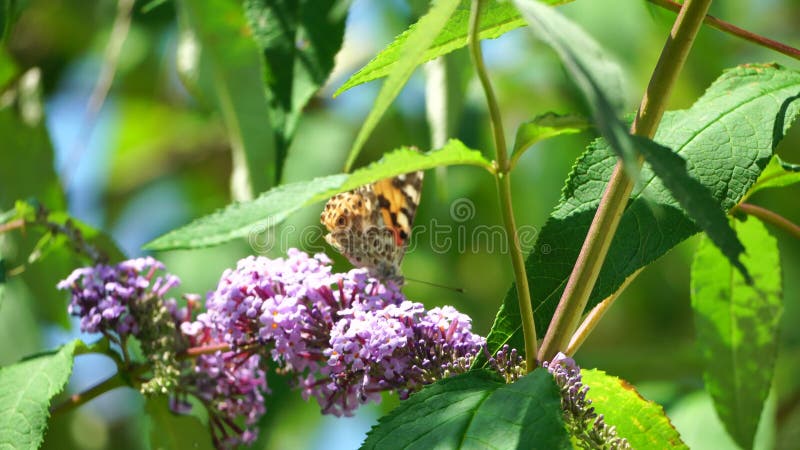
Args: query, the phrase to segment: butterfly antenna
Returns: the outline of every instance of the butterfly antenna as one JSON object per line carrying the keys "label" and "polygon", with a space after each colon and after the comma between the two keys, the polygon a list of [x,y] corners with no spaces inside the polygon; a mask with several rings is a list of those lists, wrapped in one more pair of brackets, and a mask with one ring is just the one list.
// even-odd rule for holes
{"label": "butterfly antenna", "polygon": [[405,277],[405,280],[419,283],[448,290],[450,290],[462,294],[465,292],[463,288],[458,288],[440,284],[435,283],[421,280],[407,277]]}

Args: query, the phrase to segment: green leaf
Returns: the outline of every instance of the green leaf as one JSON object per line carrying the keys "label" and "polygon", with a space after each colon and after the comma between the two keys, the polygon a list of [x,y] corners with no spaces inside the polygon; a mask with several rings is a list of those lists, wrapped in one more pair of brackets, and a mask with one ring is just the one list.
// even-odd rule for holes
{"label": "green leaf", "polygon": [[514,153],[519,152],[541,141],[554,137],[579,133],[590,127],[590,125],[585,118],[575,115],[561,115],[553,113],[545,113],[521,124],[517,130],[513,148]]}
{"label": "green leaf", "polygon": [[[1,93],[6,86],[17,74],[19,70],[12,57],[4,47],[0,47],[0,91]],[[3,0],[0,0],[0,11],[3,6],[2,4]],[[2,36],[2,30],[0,30],[0,36]],[[2,17],[0,17],[0,21],[2,21]]]}
{"label": "green leaf", "polygon": [[200,450],[213,449],[211,438],[207,427],[202,424],[198,418],[190,415],[176,415],[169,410],[167,396],[149,396],[146,398],[145,411],[148,418],[149,438],[151,450],[191,449]]}
{"label": "green leaf", "polygon": [[638,178],[638,167],[636,146],[627,129],[617,116],[625,105],[624,82],[621,68],[600,46],[597,42],[580,27],[569,20],[555,10],[535,0],[515,0],[514,4],[518,7],[533,33],[556,52],[570,76],[585,97],[598,130],[625,164],[626,171],[633,180]]}
{"label": "green leaf", "polygon": [[[416,33],[419,22],[412,25],[376,56],[365,66],[348,79],[334,94],[334,97],[351,88],[370,81],[384,77],[390,74],[398,63],[408,40]],[[444,27],[423,55],[418,64],[423,63],[456,50],[467,46],[470,0],[463,0],[453,13]],[[481,16],[479,39],[494,39],[525,24],[518,11],[510,2],[499,0],[486,1]],[[567,3],[573,0],[546,0],[546,4],[555,5]]]}
{"label": "green leaf", "polygon": [[723,253],[734,266],[738,269],[748,282],[752,281],[745,266],[739,260],[739,255],[744,252],[744,248],[729,224],[723,209],[707,188],[687,173],[685,160],[668,148],[659,145],[647,139],[635,137],[640,150],[655,174],[678,202],[686,213],[695,223]]}
{"label": "green leaf", "polygon": [[516,137],[514,142],[512,158],[515,160],[519,158],[524,151],[538,142],[551,138],[563,135],[569,135],[579,133],[587,129],[590,125],[585,118],[575,115],[561,115],[550,112],[536,117],[523,123],[517,128]]}
{"label": "green leaf", "polygon": [[232,189],[235,198],[248,199],[276,184],[277,165],[278,161],[271,128],[269,107],[262,83],[262,63],[259,49],[254,41],[248,37],[248,28],[241,3],[233,0],[213,0],[203,1],[179,0],[177,6],[181,36],[178,51],[178,68],[188,88],[204,99],[218,111],[227,129],[233,158]]}
{"label": "green leaf", "polygon": [[294,134],[303,108],[326,80],[334,65],[334,57],[341,47],[345,28],[346,10],[339,7],[342,0],[245,0],[244,5],[246,17],[254,38],[263,52],[266,92],[269,100],[270,114],[275,134],[275,147],[277,151],[277,161],[278,181],[286,153]]}
{"label": "green leaf", "polygon": [[424,52],[428,49],[454,12],[460,0],[440,0],[433,3],[429,12],[418,21],[414,31],[410,33],[401,51],[398,63],[392,70],[382,87],[372,107],[356,137],[348,155],[345,165],[345,172],[350,170],[366,140],[377,125],[380,119],[400,92],[418,65],[424,61]]}
{"label": "green leaf", "polygon": [[744,201],[756,192],[768,188],[783,187],[798,183],[800,183],[800,165],[786,162],[775,154],[761,175],[742,200]]}
{"label": "green leaf", "polygon": [[603,415],[607,424],[616,427],[617,435],[627,439],[632,448],[639,449],[689,449],[682,441],[679,434],[672,424],[661,406],[654,402],[644,399],[632,385],[622,379],[608,375],[603,371],[594,369],[590,370],[582,369],[581,374],[584,385],[589,386],[587,396],[591,401],[597,413]]}
{"label": "green leaf", "polygon": [[770,235],[764,225],[752,216],[734,225],[747,250],[744,262],[756,282],[749,286],[720,252],[704,238],[696,251],[691,273],[692,285],[691,290],[698,343],[705,363],[704,378],[707,390],[712,397],[718,414],[729,433],[740,446],[747,449],[752,446],[761,413],[771,385],[779,338],[779,323],[782,310],[781,271],[777,241]]}
{"label": "green leaf", "polygon": [[59,350],[27,359],[13,365],[0,368],[0,408],[3,412],[0,416],[0,448],[19,449],[36,449],[41,444],[49,415],[49,407],[52,398],[63,390],[72,370],[73,356],[77,347],[82,344],[76,340],[63,346]]}
{"label": "green leaf", "polygon": [[499,450],[524,448],[529,449],[553,449],[570,448],[569,439],[561,415],[561,400],[559,389],[546,369],[539,368],[512,384],[505,384],[499,381],[490,372],[476,371],[442,380],[413,395],[388,415],[380,419],[378,424],[369,433],[361,449],[469,449],[490,448]]}
{"label": "green leaf", "polygon": [[[772,155],[774,149],[798,114],[799,102],[793,102],[800,90],[800,73],[774,65],[747,65],[726,71],[690,109],[666,113],[655,138],[655,142],[672,149],[686,161],[689,174],[711,191],[721,208],[726,211],[734,207],[754,183]],[[560,201],[537,237],[537,241],[526,261],[537,329],[542,335],[546,330],[575,261],[604,189],[617,160],[613,152],[596,143],[579,158],[568,179]],[[589,309],[617,290],[624,280],[639,268],[646,266],[689,237],[700,231],[649,167],[645,165],[630,200],[588,303]],[[492,354],[505,344],[524,349],[515,287],[511,286],[488,338],[487,348]]]}
{"label": "green leaf", "polygon": [[478,151],[469,149],[458,140],[450,140],[443,148],[423,154],[411,148],[401,148],[385,155],[381,160],[351,174],[340,174],[323,177],[308,181],[282,185],[267,192],[252,201],[230,204],[225,208],[160,237],[147,244],[145,248],[153,250],[162,250],[180,248],[194,248],[218,244],[237,238],[261,233],[284,220],[289,215],[302,208],[326,199],[338,193],[350,190],[362,185],[409,172],[447,165],[463,164],[479,166],[491,171],[491,165]]}

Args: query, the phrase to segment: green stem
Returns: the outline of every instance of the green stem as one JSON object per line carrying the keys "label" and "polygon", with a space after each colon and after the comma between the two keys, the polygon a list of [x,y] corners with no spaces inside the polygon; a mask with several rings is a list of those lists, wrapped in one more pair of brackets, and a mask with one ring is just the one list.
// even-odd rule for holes
{"label": "green stem", "polygon": [[[620,160],[615,167],[597,210],[541,347],[539,359],[546,361],[552,359],[558,352],[566,349],[586,306],[631,193],[634,183],[625,173],[623,164]],[[684,65],[692,45],[712,0],[687,0],[680,11],[654,70],[631,129],[632,134],[652,138],[662,117],[672,89]],[[643,159],[639,158],[640,166]]]}
{"label": "green stem", "polygon": [[219,351],[226,352],[230,350],[230,344],[217,344],[215,345],[204,346],[194,347],[188,348],[181,357],[184,358],[193,358],[202,355],[215,353]]}
{"label": "green stem", "polygon": [[794,223],[782,216],[772,211],[762,207],[746,203],[742,203],[735,208],[749,215],[756,217],[777,227],[787,232],[796,238],[800,240],[800,226]]}
{"label": "green stem", "polygon": [[71,395],[67,400],[51,408],[51,415],[56,415],[65,413],[70,411],[109,391],[126,385],[125,381],[117,374],[114,375],[83,392]]}
{"label": "green stem", "polygon": [[[104,393],[119,387],[129,385],[125,380],[126,377],[120,376],[121,372],[117,373],[103,381],[82,392],[71,395],[67,400],[51,408],[51,415],[63,414],[84,404]],[[201,355],[214,353],[218,351],[229,351],[231,347],[227,344],[220,344],[216,345],[204,346],[190,348],[180,355],[181,358],[194,358]],[[118,369],[126,371],[128,377],[135,377],[144,373],[151,369],[148,365],[142,365],[134,367],[119,360],[119,356],[112,352],[109,352],[117,362]]]}
{"label": "green stem", "polygon": [[624,280],[622,284],[617,290],[594,307],[589,313],[572,336],[566,349],[563,353],[568,356],[572,357],[586,340],[605,314],[611,307],[619,296],[641,272],[644,268],[640,268]]}
{"label": "green stem", "polygon": [[537,366],[537,338],[523,252],[521,247],[513,213],[510,179],[510,165],[500,111],[483,59],[479,37],[479,25],[482,0],[473,0],[471,7],[468,42],[470,51],[475,69],[484,91],[488,107],[492,128],[496,153],[496,167],[495,175],[505,231],[510,244],[509,248],[515,279],[524,337],[527,368],[529,372],[534,370]]}
{"label": "green stem", "polygon": [[[773,40],[749,31],[710,15],[706,15],[704,23],[718,30],[732,35],[758,45],[781,53],[795,59],[800,60],[800,49],[795,48],[777,41]],[[680,11],[681,5],[671,0],[648,0],[649,2],[666,9],[676,12]]]}

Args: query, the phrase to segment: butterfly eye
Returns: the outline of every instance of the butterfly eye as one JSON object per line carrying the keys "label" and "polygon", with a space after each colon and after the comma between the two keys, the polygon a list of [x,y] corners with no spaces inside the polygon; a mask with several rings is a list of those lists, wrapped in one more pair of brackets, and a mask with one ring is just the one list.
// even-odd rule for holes
{"label": "butterfly eye", "polygon": [[347,220],[345,216],[343,215],[341,215],[337,218],[336,223],[337,227],[343,228],[344,227],[347,225]]}

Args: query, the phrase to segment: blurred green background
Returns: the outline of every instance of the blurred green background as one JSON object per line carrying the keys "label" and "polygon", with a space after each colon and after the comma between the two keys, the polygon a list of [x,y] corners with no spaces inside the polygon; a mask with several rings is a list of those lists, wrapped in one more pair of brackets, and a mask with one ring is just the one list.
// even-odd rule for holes
{"label": "blurred green background", "polygon": [[[12,208],[14,199],[35,196],[53,210],[65,208],[75,217],[111,234],[129,257],[141,255],[141,244],[230,202],[231,153],[220,115],[186,90],[175,69],[178,32],[174,3],[166,2],[144,13],[145,1],[135,2],[133,17],[108,97],[94,121],[85,114],[90,94],[98,78],[117,9],[117,1],[28,0],[19,2],[21,14],[5,43],[0,61],[12,60],[34,88],[31,105],[43,104],[43,126],[27,132],[7,119],[0,126],[0,212]],[[689,303],[689,266],[696,239],[690,239],[644,271],[625,292],[576,357],[581,366],[599,368],[633,382],[647,398],[660,402],[692,448],[737,448],[723,432],[704,393]],[[465,289],[463,294],[410,281],[405,293],[429,307],[450,304],[473,317],[474,330],[485,336],[513,277],[500,241],[459,239],[501,223],[493,179],[479,168],[456,167],[428,172],[416,224],[418,231],[403,266],[407,277]],[[282,183],[340,172],[348,150],[380,86],[380,81],[360,86],[333,99],[332,92],[423,12],[427,2],[356,0],[350,5],[345,41],[332,76],[305,111],[286,160]],[[10,276],[0,308],[0,365],[58,345],[77,335],[76,324],[66,317],[67,299],[53,287],[77,264],[68,254],[55,254],[35,264],[25,265],[28,251],[39,235],[16,232],[0,235],[0,252]],[[499,99],[509,139],[520,122],[546,112],[586,114],[582,99],[551,52],[521,29],[484,44],[487,61]],[[559,9],[580,24],[618,58],[629,78],[629,110],[634,111],[675,15],[638,0],[578,0]],[[388,396],[381,405],[362,407],[356,418],[340,419],[320,416],[317,404],[304,402],[279,376],[273,376],[262,435],[254,449],[356,448],[371,425],[398,401]],[[758,439],[760,448],[796,448],[800,432],[800,277],[800,242],[773,228],[782,252],[786,302],[775,388]],[[132,390],[119,390],[95,400],[79,410],[52,420],[43,448],[145,448],[143,400]],[[524,156],[512,178],[517,222],[532,232],[542,225],[559,198],[561,186],[572,164],[593,135],[562,137],[537,145]],[[670,102],[670,109],[687,108],[724,69],[748,62],[777,62],[796,69],[799,62],[711,29],[703,29]],[[401,144],[431,149],[430,128],[426,119],[424,72],[418,71],[367,143],[357,163],[362,166]],[[745,2],[715,2],[713,15],[799,48],[800,1],[762,0]],[[201,250],[165,252],[155,255],[183,280],[181,292],[204,293],[214,288],[222,271],[256,250],[244,239],[229,244]],[[491,156],[491,136],[482,95],[463,50],[446,57],[457,89],[464,88],[453,114],[451,135]],[[324,242],[318,219],[322,204],[301,211],[275,230],[273,245],[261,254],[279,256],[292,246],[335,254]],[[758,193],[750,200],[800,223],[800,186]],[[114,365],[101,357],[80,356],[68,390],[77,392],[108,376]],[[800,163],[800,127],[794,128],[776,151],[786,161]],[[454,244],[446,252],[430,231],[447,228]],[[50,188],[59,184],[66,194],[66,202]],[[335,256],[337,270],[349,269],[347,262]],[[0,82],[0,111],[5,106]],[[55,153],[48,150],[48,134]]]}

